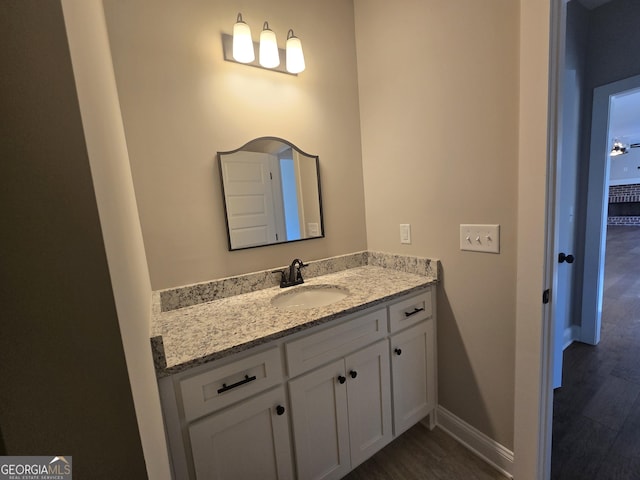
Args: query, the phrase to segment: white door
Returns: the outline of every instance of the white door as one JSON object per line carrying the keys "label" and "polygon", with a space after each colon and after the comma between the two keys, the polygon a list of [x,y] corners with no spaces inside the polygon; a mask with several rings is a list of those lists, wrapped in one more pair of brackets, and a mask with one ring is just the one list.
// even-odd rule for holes
{"label": "white door", "polygon": [[270,169],[270,165],[273,160],[269,154],[239,151],[232,156],[223,156],[221,166],[228,220],[230,241],[232,248],[242,248],[273,243],[278,241],[276,234],[276,219]]}
{"label": "white door", "polygon": [[384,340],[351,355],[346,358],[348,411],[350,444],[351,468],[354,468],[383,447],[392,439],[391,418],[390,372],[388,342]]}
{"label": "white door", "polygon": [[247,401],[193,423],[189,428],[195,472],[198,480],[230,480],[245,479],[278,480],[293,479],[291,448],[288,419],[286,408],[284,388],[280,387]]}
{"label": "white door", "polygon": [[572,335],[573,299],[572,295],[575,265],[575,232],[576,224],[574,219],[577,194],[579,131],[579,97],[580,91],[575,70],[565,70],[563,81],[561,124],[561,141],[558,147],[559,153],[556,174],[556,187],[554,256],[558,261],[555,271],[555,285],[552,302],[554,327],[554,349],[553,388],[561,387],[562,377],[562,359],[564,347],[574,339]]}
{"label": "white door", "polygon": [[299,478],[306,480],[328,480],[341,478],[350,471],[348,418],[347,407],[347,392],[345,364],[343,359],[311,372],[289,382],[291,405],[291,414],[296,452],[296,458]]}

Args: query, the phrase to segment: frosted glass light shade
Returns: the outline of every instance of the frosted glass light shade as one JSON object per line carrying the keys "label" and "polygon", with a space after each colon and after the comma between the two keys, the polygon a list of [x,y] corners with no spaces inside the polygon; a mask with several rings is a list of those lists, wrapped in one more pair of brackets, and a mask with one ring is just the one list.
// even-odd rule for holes
{"label": "frosted glass light shade", "polygon": [[305,63],[304,56],[300,39],[295,36],[292,30],[289,30],[286,45],[286,68],[288,72],[295,74],[299,73],[305,70]]}
{"label": "frosted glass light shade", "polygon": [[276,68],[280,63],[280,61],[276,37],[274,31],[270,30],[267,22],[265,22],[263,29],[260,35],[259,56],[259,61],[260,65],[266,68]]}
{"label": "frosted glass light shade", "polygon": [[241,14],[238,14],[238,18],[233,28],[233,57],[237,62],[244,63],[252,63],[255,59],[255,53],[250,28],[242,19]]}

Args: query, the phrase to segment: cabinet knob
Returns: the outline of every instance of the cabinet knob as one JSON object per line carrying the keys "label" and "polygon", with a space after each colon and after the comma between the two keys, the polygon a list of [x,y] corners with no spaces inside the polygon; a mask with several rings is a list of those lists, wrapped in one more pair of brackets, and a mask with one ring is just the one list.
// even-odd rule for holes
{"label": "cabinet knob", "polygon": [[351,370],[350,373],[351,378],[356,378],[357,376],[357,371]]}
{"label": "cabinet knob", "polygon": [[281,405],[278,405],[276,408],[276,412],[279,416],[284,414],[285,412],[285,407]]}
{"label": "cabinet knob", "polygon": [[341,375],[339,376],[338,377],[338,381],[340,384],[344,384],[346,380],[346,377],[345,377]]}
{"label": "cabinet knob", "polygon": [[395,348],[394,351],[399,357],[402,353],[402,349],[398,348]]}

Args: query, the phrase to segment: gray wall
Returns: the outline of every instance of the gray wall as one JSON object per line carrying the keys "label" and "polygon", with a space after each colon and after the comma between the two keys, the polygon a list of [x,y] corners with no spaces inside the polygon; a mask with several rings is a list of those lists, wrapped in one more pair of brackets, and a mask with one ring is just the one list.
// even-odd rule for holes
{"label": "gray wall", "polygon": [[640,3],[636,0],[614,0],[590,12],[589,35],[587,57],[587,85],[590,89],[640,74]]}
{"label": "gray wall", "polygon": [[[475,1],[471,0],[413,2],[409,0],[356,0],[355,5],[357,55],[368,249],[434,257],[441,260],[442,269],[438,291],[438,404],[509,449],[513,448],[515,375],[515,333],[517,270],[519,95],[519,11],[517,2],[506,0]],[[458,244],[460,223],[500,223],[501,254],[492,255],[461,251]],[[400,245],[398,224],[412,224],[412,244]],[[536,93],[527,91],[528,99]]]}
{"label": "gray wall", "polygon": [[147,478],[133,405],[82,128],[60,4],[53,1],[3,1],[0,5],[0,58],[4,71],[0,79],[2,95],[2,186],[0,190],[3,226],[0,246],[2,309],[0,344],[0,426],[7,454],[16,455],[73,455],[75,478]]}

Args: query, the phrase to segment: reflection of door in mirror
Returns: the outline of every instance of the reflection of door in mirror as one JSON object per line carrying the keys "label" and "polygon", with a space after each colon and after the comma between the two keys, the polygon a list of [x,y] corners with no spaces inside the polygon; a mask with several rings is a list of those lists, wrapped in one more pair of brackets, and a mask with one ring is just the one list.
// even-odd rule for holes
{"label": "reflection of door in mirror", "polygon": [[277,213],[278,209],[274,208],[274,193],[271,180],[271,170],[276,158],[271,154],[242,151],[237,153],[232,157],[222,157],[221,162],[223,179],[225,187],[225,198],[227,209],[229,233],[232,244],[237,248],[243,248],[277,242],[281,228],[277,228],[279,223],[283,223],[283,219],[277,219]]}
{"label": "reflection of door in mirror", "polygon": [[285,219],[286,237],[287,241],[299,240],[301,236],[298,203],[298,195],[296,177],[296,171],[291,149],[288,149],[287,154],[280,155],[280,169],[282,186],[283,206]]}

